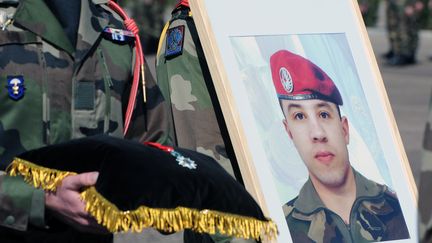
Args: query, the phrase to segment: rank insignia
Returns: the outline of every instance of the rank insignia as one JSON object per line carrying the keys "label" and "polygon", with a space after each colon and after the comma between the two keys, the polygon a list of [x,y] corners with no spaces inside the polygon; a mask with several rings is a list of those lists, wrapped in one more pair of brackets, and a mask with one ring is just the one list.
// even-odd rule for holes
{"label": "rank insignia", "polygon": [[109,38],[114,41],[121,42],[125,42],[130,40],[134,38],[134,33],[128,30],[117,29],[108,27],[106,27],[103,32],[106,37]]}
{"label": "rank insignia", "polygon": [[173,28],[168,29],[167,33],[165,57],[171,57],[182,54],[183,49],[184,37],[185,27],[183,24],[182,26],[178,26]]}
{"label": "rank insignia", "polygon": [[25,88],[24,85],[24,80],[23,76],[19,75],[21,76],[7,76],[7,85],[6,87],[8,91],[9,97],[14,100],[18,100],[22,98],[24,95]]}

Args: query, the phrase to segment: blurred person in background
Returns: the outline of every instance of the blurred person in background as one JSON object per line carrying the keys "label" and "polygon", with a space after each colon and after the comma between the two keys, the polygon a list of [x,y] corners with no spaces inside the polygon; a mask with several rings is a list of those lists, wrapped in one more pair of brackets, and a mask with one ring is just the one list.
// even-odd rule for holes
{"label": "blurred person in background", "polygon": [[387,22],[387,28],[390,48],[388,52],[382,55],[387,60],[387,64],[391,66],[402,66],[416,63],[416,53],[419,42],[419,25],[418,20],[424,8],[424,3],[419,0],[387,0],[386,18]]}

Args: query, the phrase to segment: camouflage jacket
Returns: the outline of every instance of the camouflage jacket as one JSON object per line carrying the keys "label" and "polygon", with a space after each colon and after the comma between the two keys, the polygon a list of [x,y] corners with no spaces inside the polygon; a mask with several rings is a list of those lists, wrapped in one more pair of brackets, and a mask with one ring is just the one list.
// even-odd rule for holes
{"label": "camouflage jacket", "polygon": [[341,217],[325,207],[314,188],[310,179],[305,184],[302,188],[298,196],[283,206],[284,211],[293,242],[342,242],[346,243],[353,242],[371,242],[410,238],[408,231],[396,194],[390,191],[386,185],[381,185],[367,179],[354,170],[356,185],[357,195],[350,214],[350,221],[349,225],[345,224]]}
{"label": "camouflage jacket", "polygon": [[[230,159],[235,159],[227,154],[225,141],[221,131],[225,129],[225,124],[217,114],[219,107],[212,81],[202,49],[189,8],[181,6],[173,11],[172,17],[161,36],[158,50],[156,67],[158,84],[171,109],[170,137],[175,145],[197,151],[212,157],[221,164],[227,172],[234,176],[233,166]],[[197,235],[192,232],[186,232],[184,242],[208,242],[204,239],[220,243],[225,242],[254,242],[256,241],[229,237],[222,235]],[[174,49],[181,46],[180,52],[172,54]],[[225,139],[230,139],[226,135]]]}
{"label": "camouflage jacket", "polygon": [[[134,56],[134,41],[129,39],[123,42],[115,41],[103,31],[107,27],[118,29],[125,29],[120,17],[107,7],[106,0],[82,0],[76,47],[72,45],[59,22],[42,0],[0,0],[0,156],[0,170],[4,168],[16,154],[32,149],[90,135],[104,133],[123,138],[123,117],[126,109],[132,78],[132,71]],[[162,142],[166,141],[167,121],[163,97],[148,71],[146,75],[147,103],[143,104],[142,89],[136,98],[137,102],[126,138],[143,141],[148,140]],[[24,201],[32,199],[32,193],[20,195],[5,194],[10,191],[6,186],[13,187],[13,183],[0,184],[0,224],[3,224],[10,214],[21,210],[14,208],[27,205]],[[22,222],[16,228],[25,229],[27,220],[19,220],[15,218],[14,222]],[[29,217],[28,214],[20,214],[16,217]],[[20,202],[9,199],[21,197]],[[16,202],[4,205],[5,201]],[[24,211],[30,212],[27,207]]]}
{"label": "camouflage jacket", "polygon": [[[112,13],[101,0],[83,0],[76,47],[72,46],[59,23],[42,0],[24,0],[17,7],[3,8],[13,20],[13,24],[6,26],[4,31],[0,31],[0,82],[2,83],[0,95],[0,159],[3,165],[14,155],[26,150],[81,137],[104,133],[119,137],[123,137],[123,117],[132,80],[133,52],[133,41],[118,42],[102,32],[106,27],[125,29],[118,16]],[[126,137],[138,140],[164,140],[165,121],[166,110],[162,111],[163,98],[150,74],[146,75],[148,102],[144,105],[141,90],[138,96],[131,127]],[[20,76],[24,83],[24,96],[17,100],[12,99],[6,87],[7,81]]]}
{"label": "camouflage jacket", "polygon": [[[162,33],[158,50],[156,67],[158,84],[171,109],[171,133],[170,137],[174,138],[173,143],[178,146],[186,148],[200,152],[212,157],[220,163],[230,174],[234,176],[232,165],[227,155],[225,143],[220,127],[225,127],[225,123],[217,118],[222,119],[215,111],[219,108],[211,77],[208,68],[199,40],[189,8],[181,6],[181,7],[173,11],[172,18],[169,23],[168,30]],[[226,135],[225,139],[230,139]]]}

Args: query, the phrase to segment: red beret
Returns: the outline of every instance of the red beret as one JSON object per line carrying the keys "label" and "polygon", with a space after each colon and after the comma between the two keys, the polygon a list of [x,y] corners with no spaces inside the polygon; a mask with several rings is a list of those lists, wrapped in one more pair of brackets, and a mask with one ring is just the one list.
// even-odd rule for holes
{"label": "red beret", "polygon": [[340,93],[332,80],[323,70],[313,63],[303,57],[290,52],[286,50],[280,50],[272,55],[270,58],[270,64],[273,82],[279,99],[297,100],[318,99],[329,101],[341,106],[343,103]]}
{"label": "red beret", "polygon": [[181,6],[188,7],[189,9],[189,1],[187,0],[179,0],[176,6],[175,5],[175,9],[176,9]]}

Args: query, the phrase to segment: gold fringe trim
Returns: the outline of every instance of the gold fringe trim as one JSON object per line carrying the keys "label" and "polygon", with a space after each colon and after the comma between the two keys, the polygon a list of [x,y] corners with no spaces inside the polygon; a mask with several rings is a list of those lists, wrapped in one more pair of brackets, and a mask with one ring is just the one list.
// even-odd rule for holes
{"label": "gold fringe trim", "polygon": [[215,211],[209,210],[199,210],[182,207],[178,207],[174,209],[158,208],[151,208],[143,206],[131,211],[121,211],[114,205],[97,192],[94,187],[90,187],[81,193],[82,198],[86,203],[86,211],[96,218],[97,222],[105,227],[111,232],[126,232],[128,231],[139,232],[148,227],[153,227],[159,230],[170,233],[180,231],[184,229],[190,229],[196,232],[214,234],[217,232],[225,235],[248,239],[250,238],[259,239],[275,239],[278,233],[276,224],[272,220],[264,221],[258,220],[254,218]]}
{"label": "gold fringe trim", "polygon": [[8,167],[6,172],[11,176],[16,176],[20,175],[23,176],[25,181],[30,184],[37,188],[41,188],[48,191],[55,191],[58,185],[60,185],[63,179],[67,176],[71,175],[75,175],[77,173],[57,170],[44,167],[35,164],[20,158],[16,157]]}
{"label": "gold fringe trim", "polygon": [[[225,235],[248,239],[252,238],[257,240],[262,239],[276,239],[278,232],[276,224],[270,220],[266,221],[258,220],[254,218],[210,210],[199,210],[182,207],[178,207],[174,209],[158,208],[151,208],[143,206],[131,211],[121,211],[113,204],[96,191],[95,187],[90,187],[81,192],[81,196],[86,205],[86,211],[96,218],[97,222],[105,227],[112,233],[132,231],[139,232],[148,227],[153,227],[159,230],[170,233],[180,231],[184,229],[190,229],[196,232],[212,234],[219,233]],[[55,191],[57,186],[61,184],[62,180],[67,176],[77,174],[73,172],[62,171],[43,167],[16,157],[7,169],[8,174],[12,176],[22,175],[25,181],[35,187],[50,191]]]}

